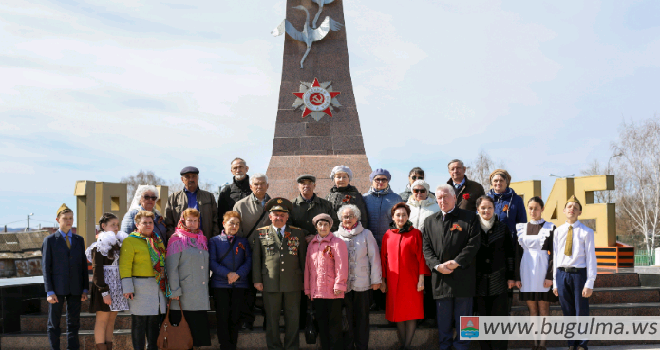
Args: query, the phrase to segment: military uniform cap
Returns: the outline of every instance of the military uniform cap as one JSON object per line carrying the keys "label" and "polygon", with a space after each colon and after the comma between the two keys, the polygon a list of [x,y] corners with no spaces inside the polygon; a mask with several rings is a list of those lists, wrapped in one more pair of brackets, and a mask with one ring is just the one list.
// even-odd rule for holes
{"label": "military uniform cap", "polygon": [[56,216],[59,217],[60,214],[65,211],[69,211],[73,212],[72,211],[69,207],[68,209],[67,205],[64,203],[58,208]]}
{"label": "military uniform cap", "polygon": [[576,203],[580,205],[580,208],[582,208],[582,204],[580,202],[575,196],[576,195],[572,195],[567,201],[567,204],[572,202]]}
{"label": "military uniform cap", "polygon": [[265,210],[269,212],[276,211],[287,212],[291,212],[293,208],[293,204],[288,200],[284,198],[278,197],[272,199],[266,204],[265,209]]}
{"label": "military uniform cap", "polygon": [[316,177],[310,174],[305,174],[298,176],[296,180],[298,182],[296,183],[300,183],[304,180],[309,180],[314,183],[316,182]]}
{"label": "military uniform cap", "polygon": [[189,173],[198,174],[199,174],[199,169],[193,166],[188,166],[186,167],[185,167],[181,170],[180,175],[184,175]]}

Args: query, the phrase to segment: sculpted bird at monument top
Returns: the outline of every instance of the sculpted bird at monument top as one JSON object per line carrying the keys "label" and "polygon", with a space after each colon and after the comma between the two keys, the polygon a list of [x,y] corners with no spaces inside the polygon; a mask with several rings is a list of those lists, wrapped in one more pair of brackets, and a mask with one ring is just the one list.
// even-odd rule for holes
{"label": "sculpted bird at monument top", "polygon": [[[303,68],[303,63],[311,49],[312,42],[324,39],[330,31],[339,31],[344,25],[330,18],[330,16],[326,16],[325,18],[318,28],[312,29],[310,25],[310,13],[304,6],[300,5],[292,8],[304,11],[306,14],[306,20],[302,32],[297,30],[288,20],[284,19],[280,25],[271,32],[273,36],[278,36],[286,32],[295,40],[304,42],[307,46],[306,52],[301,60],[301,68]],[[329,3],[332,1],[322,0],[321,3]],[[321,13],[319,12],[317,16]]]}

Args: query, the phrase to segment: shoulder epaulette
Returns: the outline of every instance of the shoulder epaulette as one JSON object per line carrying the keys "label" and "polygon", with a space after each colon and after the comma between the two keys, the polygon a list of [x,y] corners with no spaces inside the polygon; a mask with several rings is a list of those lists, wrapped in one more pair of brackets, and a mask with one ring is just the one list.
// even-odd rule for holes
{"label": "shoulder epaulette", "polygon": [[292,229],[295,229],[300,230],[302,229],[294,226],[289,225],[288,227]]}
{"label": "shoulder epaulette", "polygon": [[263,227],[256,229],[258,230],[269,229],[270,226],[265,226]]}

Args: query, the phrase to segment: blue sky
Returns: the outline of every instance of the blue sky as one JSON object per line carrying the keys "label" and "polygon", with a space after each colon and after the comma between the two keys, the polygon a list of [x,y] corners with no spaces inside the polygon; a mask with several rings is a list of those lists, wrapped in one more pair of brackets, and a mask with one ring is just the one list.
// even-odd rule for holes
{"label": "blue sky", "polygon": [[[0,225],[23,219],[31,212],[46,225],[52,224],[55,210],[63,202],[74,205],[73,189],[76,179],[115,182],[144,168],[168,180],[177,180],[180,168],[193,163],[201,169],[201,178],[221,185],[230,179],[229,162],[238,155],[248,160],[252,172],[265,172],[271,153],[282,63],[283,37],[273,38],[269,32],[284,19],[286,1],[152,1],[130,0],[102,1],[5,1],[0,2],[0,176]],[[579,174],[594,158],[607,163],[620,122],[648,119],[659,111],[660,51],[660,2],[656,1],[533,1],[348,1],[344,3],[352,79],[370,166],[391,170],[395,190],[402,191],[409,168],[422,165],[432,186],[447,180],[446,163],[450,158],[475,159],[481,148],[510,171],[514,180],[543,180],[543,196],[547,196],[554,180],[548,174]],[[23,221],[9,227],[23,227]]]}

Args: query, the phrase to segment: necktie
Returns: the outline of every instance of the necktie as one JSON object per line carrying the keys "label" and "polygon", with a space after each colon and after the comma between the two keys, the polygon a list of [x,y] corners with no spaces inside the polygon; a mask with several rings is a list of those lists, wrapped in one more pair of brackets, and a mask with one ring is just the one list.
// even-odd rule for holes
{"label": "necktie", "polygon": [[565,245],[565,250],[564,255],[567,256],[572,256],[572,252],[573,234],[573,227],[571,224],[569,227]]}
{"label": "necktie", "polygon": [[66,243],[68,248],[69,248],[70,250],[71,246],[70,240],[68,235],[64,236],[66,237]]}
{"label": "necktie", "polygon": [[277,231],[277,233],[280,238],[281,239],[282,239],[281,228],[278,228]]}

